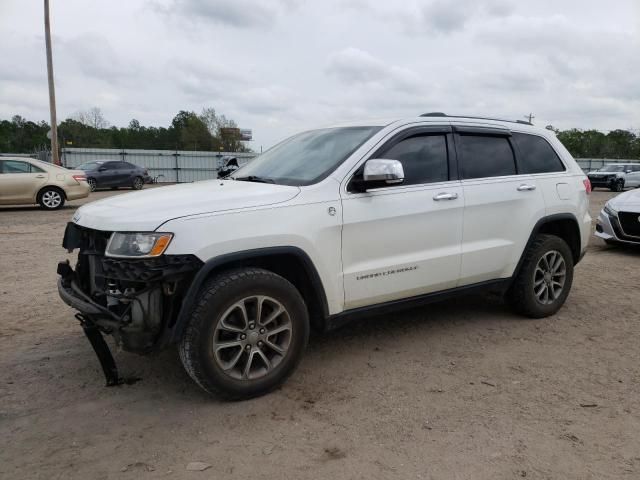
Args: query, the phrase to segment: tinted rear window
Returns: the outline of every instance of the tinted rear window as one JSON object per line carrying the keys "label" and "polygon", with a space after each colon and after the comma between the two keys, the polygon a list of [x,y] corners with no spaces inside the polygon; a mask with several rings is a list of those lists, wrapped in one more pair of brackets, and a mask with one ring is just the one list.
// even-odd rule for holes
{"label": "tinted rear window", "polygon": [[513,133],[512,138],[518,148],[518,167],[519,173],[528,174],[565,171],[565,168],[560,159],[549,143],[543,138],[538,136],[520,133]]}
{"label": "tinted rear window", "polygon": [[507,137],[491,136],[467,135],[460,135],[458,145],[460,150],[461,162],[461,174],[463,179],[467,179],[514,175],[516,172],[513,151]]}

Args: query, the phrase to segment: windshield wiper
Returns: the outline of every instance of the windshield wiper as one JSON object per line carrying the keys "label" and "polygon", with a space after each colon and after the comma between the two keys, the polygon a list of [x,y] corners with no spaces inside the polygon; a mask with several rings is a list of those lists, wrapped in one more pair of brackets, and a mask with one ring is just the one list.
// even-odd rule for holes
{"label": "windshield wiper", "polygon": [[242,177],[234,177],[235,180],[241,181],[245,181],[261,183],[275,183],[275,181],[274,180],[269,178],[252,175],[248,176]]}

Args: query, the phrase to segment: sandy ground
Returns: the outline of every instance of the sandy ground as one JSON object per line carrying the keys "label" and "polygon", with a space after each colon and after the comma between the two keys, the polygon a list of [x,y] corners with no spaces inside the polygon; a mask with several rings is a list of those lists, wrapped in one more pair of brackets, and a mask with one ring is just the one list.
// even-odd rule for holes
{"label": "sandy ground", "polygon": [[[612,248],[593,237],[586,259],[577,267],[573,290],[564,308],[553,319],[529,320],[515,316],[496,298],[470,297],[404,313],[360,321],[328,335],[313,337],[302,365],[283,388],[265,397],[240,403],[225,403],[205,395],[185,374],[174,349],[149,359],[118,351],[116,357],[122,373],[143,377],[137,384],[105,389],[99,365],[70,310],[58,298],[55,285],[57,261],[67,256],[60,246],[64,225],[80,202],[74,202],[55,214],[28,207],[0,209],[0,478],[85,479],[134,478],[399,479],[587,479],[640,478],[640,250]],[[600,190],[592,195],[592,216],[612,194]],[[212,465],[206,471],[186,471],[187,463],[196,461]],[[91,200],[116,193],[92,193]]]}

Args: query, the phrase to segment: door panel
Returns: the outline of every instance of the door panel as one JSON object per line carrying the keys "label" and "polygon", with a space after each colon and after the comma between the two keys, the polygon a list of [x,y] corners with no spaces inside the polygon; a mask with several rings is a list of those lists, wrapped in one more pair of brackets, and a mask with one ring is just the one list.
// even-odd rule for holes
{"label": "door panel", "polygon": [[120,162],[116,164],[115,177],[115,184],[118,186],[130,186],[132,182],[130,180],[132,170],[128,163]]}
{"label": "door panel", "polygon": [[[342,251],[345,293],[345,309],[353,308],[427,293],[454,287],[457,283],[460,267],[460,246],[464,200],[463,191],[458,180],[425,185],[389,187],[360,194],[343,194],[343,236]],[[433,200],[439,193],[450,193],[458,196],[452,200]]]}
{"label": "door panel", "polygon": [[492,135],[471,134],[455,136],[465,201],[462,241],[462,258],[459,286],[467,285],[511,276],[537,219],[544,215],[545,205],[542,190],[534,175],[518,174],[514,147],[509,133]]}
{"label": "door panel", "polygon": [[113,186],[116,184],[118,171],[115,167],[113,162],[107,162],[100,167],[106,169],[103,171],[98,171],[97,180],[100,186]]}
{"label": "door panel", "polygon": [[48,177],[47,172],[30,172],[30,165],[26,162],[5,160],[0,162],[0,202],[5,203],[31,203],[35,201],[35,197],[39,189],[46,184]]}
{"label": "door panel", "polygon": [[640,186],[640,166],[634,165],[631,168],[632,172],[628,174],[627,173],[627,178],[626,180],[625,185],[632,187],[636,187]]}
{"label": "door panel", "polygon": [[528,175],[516,175],[505,177],[500,177],[462,181],[465,199],[464,224],[462,238],[462,254],[460,286],[511,276],[519,260],[536,220],[545,215],[545,204],[538,180]]}

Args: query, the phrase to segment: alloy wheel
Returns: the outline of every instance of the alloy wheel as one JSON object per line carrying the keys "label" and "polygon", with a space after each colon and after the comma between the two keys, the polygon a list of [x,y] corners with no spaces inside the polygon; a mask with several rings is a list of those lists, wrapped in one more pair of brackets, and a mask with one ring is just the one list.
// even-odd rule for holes
{"label": "alloy wheel", "polygon": [[97,186],[96,180],[92,178],[89,178],[87,181],[89,185],[91,191],[95,191]]}
{"label": "alloy wheel", "polygon": [[292,340],[292,321],[285,307],[279,301],[267,296],[256,295],[244,298],[236,302],[224,312],[216,327],[213,339],[213,350],[215,361],[225,374],[237,380],[256,380],[269,374],[287,355]]}
{"label": "alloy wheel", "polygon": [[560,252],[553,250],[542,255],[538,262],[534,271],[534,280],[533,285],[534,293],[538,301],[543,304],[551,304],[559,298],[564,288],[567,270],[564,258]]}
{"label": "alloy wheel", "polygon": [[42,203],[46,208],[50,209],[54,209],[60,206],[62,202],[62,195],[56,190],[46,190],[42,195]]}

